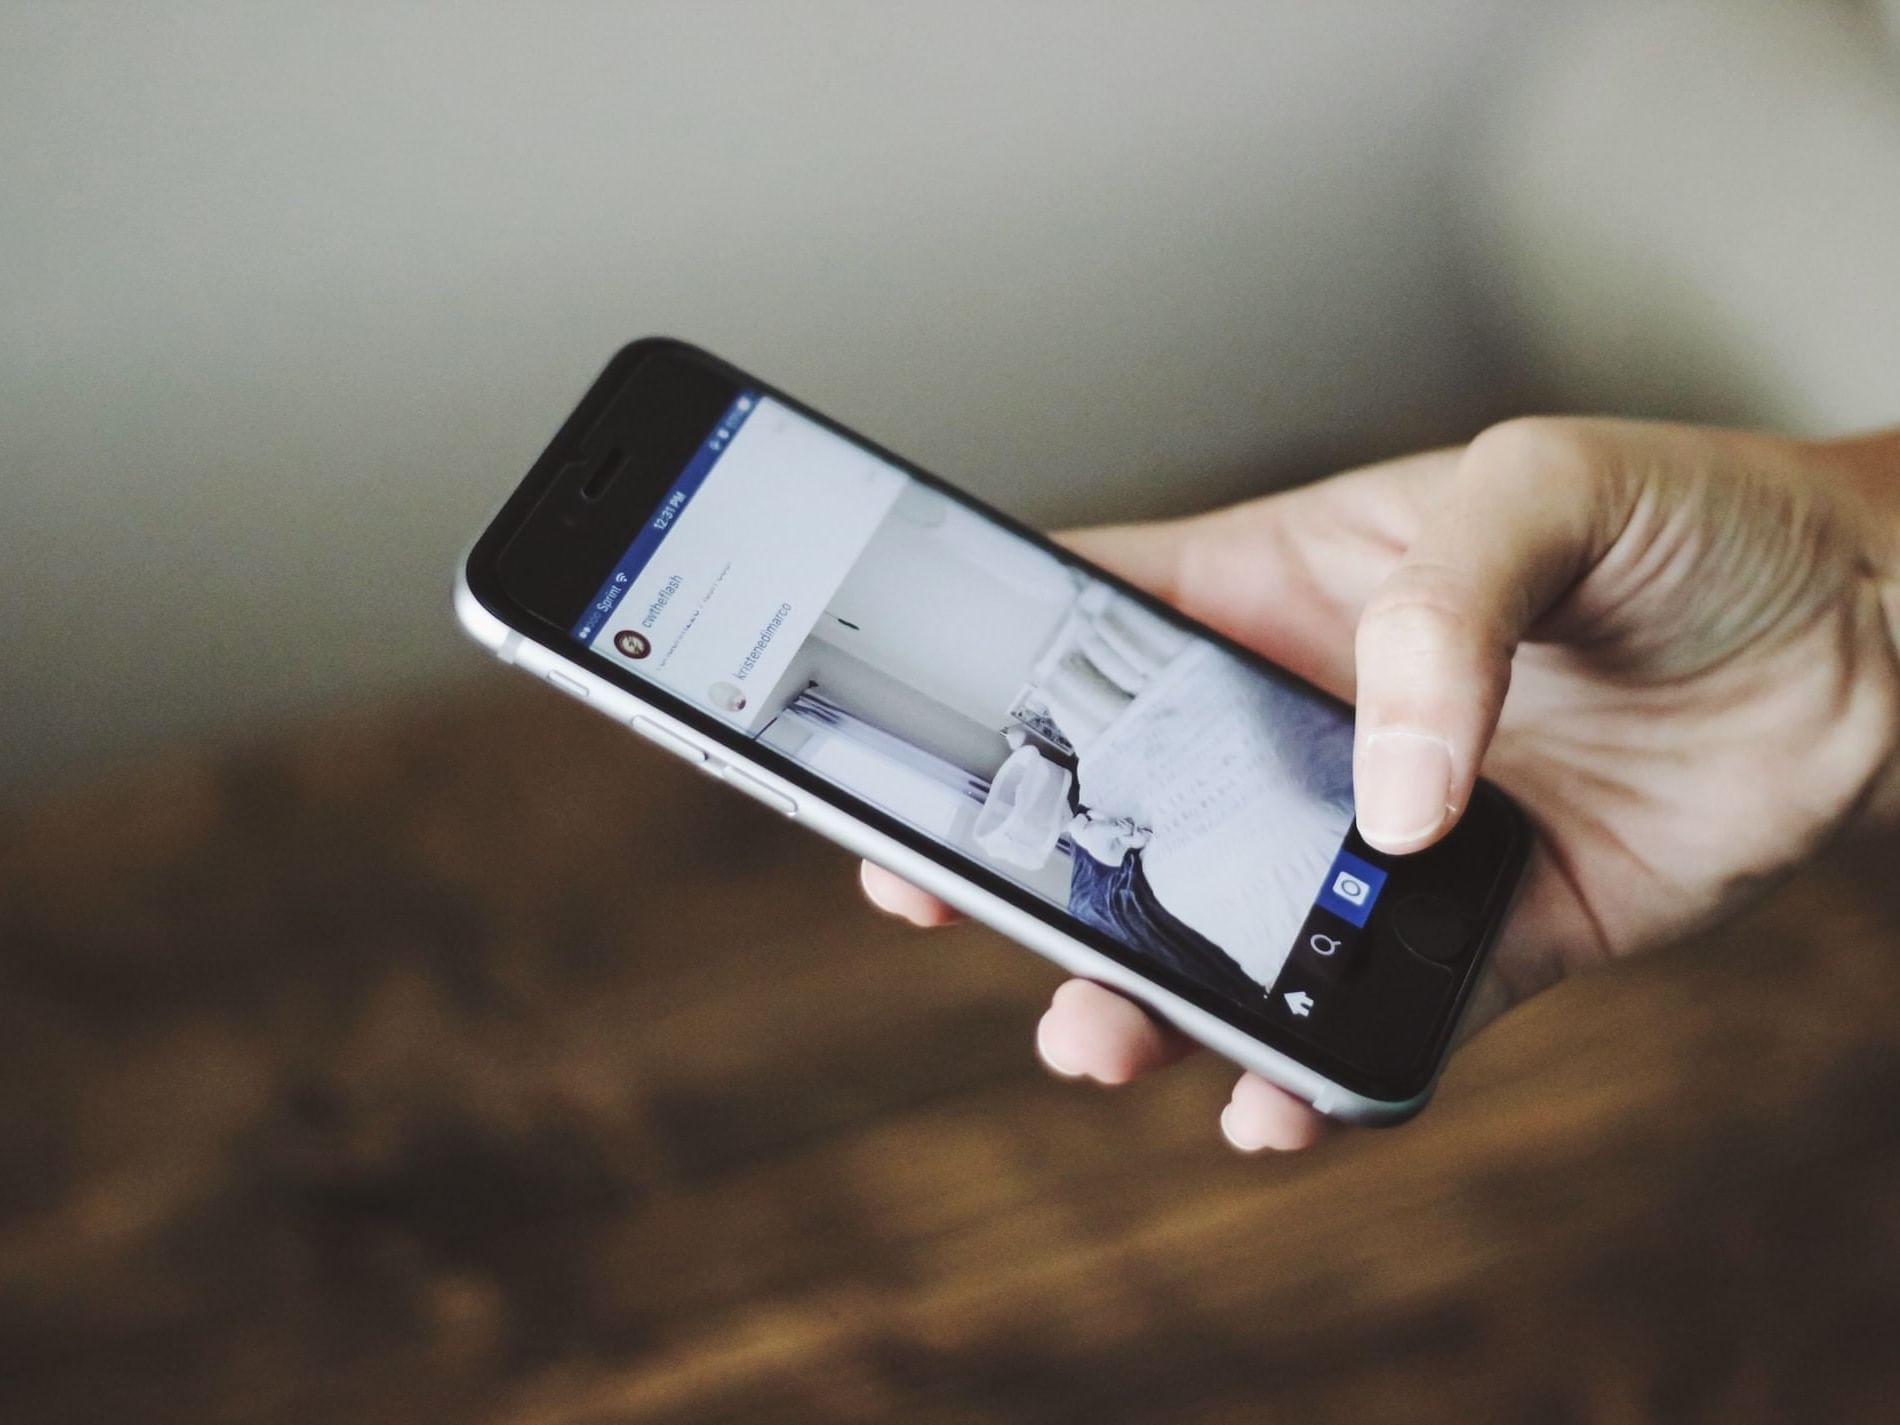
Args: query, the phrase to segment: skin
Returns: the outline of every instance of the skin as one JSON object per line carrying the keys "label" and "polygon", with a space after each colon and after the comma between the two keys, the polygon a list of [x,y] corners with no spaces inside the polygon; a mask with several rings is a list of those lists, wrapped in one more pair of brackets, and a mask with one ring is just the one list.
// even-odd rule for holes
{"label": "skin", "polygon": [[[1465,447],[1404,458],[1188,520],[1082,531],[1065,540],[1079,552],[1357,706],[1355,784],[1361,834],[1388,853],[1422,850],[1454,825],[1480,769],[1522,803],[1538,834],[1525,888],[1471,1007],[1471,1030],[1568,975],[1671,942],[1732,914],[1844,832],[1900,821],[1900,432],[1818,444],[1743,432],[1618,421],[1537,418],[1494,426]],[[1195,1046],[1113,991],[1078,979],[1059,987],[1037,1030],[1038,1053],[1055,1074],[1119,1085],[1181,1059]],[[1224,1136],[1241,1151],[1303,1148],[1327,1127],[1307,1105],[1249,1073],[1220,1116]],[[953,911],[889,873],[867,863],[862,882],[873,903],[922,927],[950,923]]]}

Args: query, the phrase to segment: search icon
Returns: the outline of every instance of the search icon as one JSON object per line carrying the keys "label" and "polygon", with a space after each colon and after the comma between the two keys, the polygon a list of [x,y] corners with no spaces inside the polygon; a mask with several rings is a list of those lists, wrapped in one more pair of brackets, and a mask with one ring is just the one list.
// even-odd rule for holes
{"label": "search icon", "polygon": [[1338,939],[1321,933],[1314,933],[1309,938],[1309,946],[1314,953],[1324,957],[1332,957],[1341,947],[1342,942]]}

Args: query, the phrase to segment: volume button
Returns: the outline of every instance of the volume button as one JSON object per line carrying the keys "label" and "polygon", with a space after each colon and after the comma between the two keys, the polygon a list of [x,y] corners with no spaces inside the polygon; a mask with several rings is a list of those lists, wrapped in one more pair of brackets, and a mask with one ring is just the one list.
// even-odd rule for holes
{"label": "volume button", "polygon": [[795,815],[798,806],[794,800],[734,768],[726,767],[721,774],[724,781],[755,800],[788,817]]}
{"label": "volume button", "polygon": [[708,758],[706,752],[673,733],[641,716],[636,716],[629,721],[632,730],[673,754],[695,764],[704,764]]}

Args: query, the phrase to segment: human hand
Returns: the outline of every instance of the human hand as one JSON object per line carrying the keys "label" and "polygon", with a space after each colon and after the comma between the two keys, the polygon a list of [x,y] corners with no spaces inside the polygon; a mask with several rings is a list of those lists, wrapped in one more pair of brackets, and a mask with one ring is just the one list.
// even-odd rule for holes
{"label": "human hand", "polygon": [[[1356,706],[1355,786],[1360,834],[1391,854],[1428,847],[1455,824],[1481,769],[1522,804],[1538,834],[1523,892],[1468,1011],[1472,1029],[1572,972],[1685,936],[1734,911],[1850,824],[1900,815],[1900,434],[1820,445],[1732,431],[1603,420],[1525,419],[1494,427],[1462,449],[1421,454],[1189,520],[1083,531],[1065,541],[1080,553]],[[1055,1072],[1116,1085],[1178,1060],[1195,1046],[1119,994],[1075,979],[1059,988],[1037,1031],[1038,1052]],[[1324,1125],[1308,1105],[1248,1073],[1220,1118],[1229,1141],[1242,1150],[1305,1147]],[[940,901],[867,863],[863,886],[876,905],[926,927],[956,918]]]}

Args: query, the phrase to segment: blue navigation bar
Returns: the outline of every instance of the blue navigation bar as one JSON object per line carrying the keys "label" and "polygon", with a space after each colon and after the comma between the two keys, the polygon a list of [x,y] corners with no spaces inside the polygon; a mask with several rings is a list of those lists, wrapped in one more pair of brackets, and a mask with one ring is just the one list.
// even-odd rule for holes
{"label": "blue navigation bar", "polygon": [[571,630],[573,637],[587,642],[606,621],[620,599],[650,561],[669,530],[706,479],[724,451],[761,399],[753,392],[741,392],[697,450]]}

